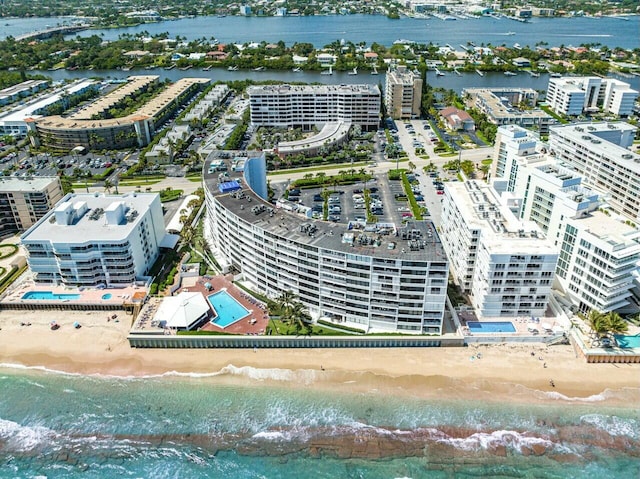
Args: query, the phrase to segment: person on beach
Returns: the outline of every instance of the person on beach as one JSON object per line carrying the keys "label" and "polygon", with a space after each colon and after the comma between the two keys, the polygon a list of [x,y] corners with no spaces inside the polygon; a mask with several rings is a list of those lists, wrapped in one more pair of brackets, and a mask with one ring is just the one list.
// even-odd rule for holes
{"label": "person on beach", "polygon": [[549,383],[551,386],[551,387],[555,388],[555,384],[552,378],[549,382]]}

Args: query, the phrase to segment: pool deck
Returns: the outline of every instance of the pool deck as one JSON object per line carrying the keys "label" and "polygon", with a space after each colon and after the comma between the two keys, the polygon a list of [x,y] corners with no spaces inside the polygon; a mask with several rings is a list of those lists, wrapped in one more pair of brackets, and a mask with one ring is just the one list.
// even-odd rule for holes
{"label": "pool deck", "polygon": [[[0,303],[9,307],[16,305],[26,306],[31,305],[35,306],[39,309],[44,306],[49,305],[53,307],[66,304],[73,305],[97,305],[122,306],[132,298],[135,294],[145,290],[144,288],[135,286],[130,286],[122,288],[104,289],[71,287],[37,284],[30,280],[21,282],[18,286],[7,292],[0,302]],[[30,299],[22,299],[25,294],[33,292],[51,292],[54,294],[77,294],[81,296],[76,299],[52,300]],[[101,297],[107,294],[112,294],[108,300]]]}
{"label": "pool deck", "polygon": [[[182,292],[197,292],[206,297],[219,291],[224,290],[250,312],[248,315],[224,328],[207,321],[199,330],[223,332],[242,335],[261,335],[265,332],[269,319],[268,314],[264,305],[233,284],[230,278],[219,276],[215,277],[204,277],[194,278],[188,284],[177,290],[175,294]],[[173,334],[170,330],[163,331],[152,318],[162,302],[162,297],[157,297],[149,300],[139,313],[132,328],[133,333]],[[204,287],[207,283],[211,284],[211,290]],[[211,312],[211,319],[215,317],[210,304]]]}
{"label": "pool deck", "polygon": [[[529,336],[536,335],[541,337],[557,335],[551,330],[545,330],[543,324],[552,328],[560,325],[554,317],[541,317],[538,322],[532,322],[531,318],[525,317],[508,318],[504,317],[486,318],[478,319],[473,311],[466,311],[457,313],[461,324],[460,332],[464,336],[487,337],[502,336],[507,335],[516,337],[521,336]],[[490,323],[501,322],[508,322],[512,323],[516,331],[514,332],[472,332],[467,325],[468,322],[486,322]]]}

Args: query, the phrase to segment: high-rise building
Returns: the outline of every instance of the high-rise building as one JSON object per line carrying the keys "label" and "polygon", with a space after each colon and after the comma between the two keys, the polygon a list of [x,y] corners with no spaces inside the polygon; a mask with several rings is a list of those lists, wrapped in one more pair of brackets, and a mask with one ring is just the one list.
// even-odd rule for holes
{"label": "high-rise building", "polygon": [[121,285],[129,285],[148,274],[158,256],[160,246],[166,235],[159,195],[151,194],[132,193],[123,195],[83,194],[68,194],[46,215],[22,235],[21,241],[28,253],[29,267],[37,282],[82,286],[96,286],[101,284],[110,287]]}
{"label": "high-rise building", "polygon": [[550,129],[549,146],[552,152],[559,161],[570,166],[582,176],[584,184],[603,194],[614,209],[636,223],[640,220],[640,156],[630,150],[637,127],[623,122],[611,123],[599,122],[555,126]]}
{"label": "high-rise building", "polygon": [[543,316],[546,311],[551,291],[558,253],[555,247],[545,238],[540,229],[534,222],[521,220],[515,217],[507,204],[501,201],[494,189],[486,184],[471,180],[463,183],[450,183],[446,185],[442,208],[441,240],[451,264],[451,270],[463,290],[470,293],[472,304],[477,314],[483,317]]}
{"label": "high-rise building", "polygon": [[350,122],[359,125],[366,130],[377,128],[380,120],[380,91],[376,85],[262,85],[260,86],[251,86],[247,89],[250,99],[251,123],[257,126],[297,127],[308,129],[330,122]]}
{"label": "high-rise building", "polygon": [[640,273],[640,230],[623,217],[611,212],[596,192],[583,185],[581,175],[560,159],[547,154],[533,152],[527,155],[511,155],[506,160],[503,177],[494,180],[493,185],[498,192],[509,196],[513,211],[520,219],[535,221],[560,253],[555,278],[555,285],[579,310],[586,312],[592,309],[605,312],[612,311],[635,313],[639,308],[637,301],[633,296],[634,280]]}
{"label": "high-rise building", "polygon": [[[314,220],[308,217],[309,209],[301,205],[285,202],[276,206],[266,201],[266,178],[265,159],[262,155],[254,158],[244,158],[231,162],[222,159],[205,166],[204,184],[207,209],[204,234],[223,271],[236,271],[251,289],[272,298],[288,290],[296,294],[313,316],[371,331],[441,334],[444,314],[448,273],[448,262],[435,227],[430,221],[409,222],[400,227],[386,222],[365,227],[364,221],[345,224]],[[220,176],[219,168],[224,166],[230,177]]]}
{"label": "high-rise building", "polygon": [[28,229],[46,214],[63,196],[61,184],[58,177],[0,177],[0,237],[6,236]]}
{"label": "high-rise building", "polygon": [[419,74],[408,69],[404,66],[398,66],[387,71],[385,89],[385,96],[384,100],[388,115],[394,119],[408,119],[419,117],[422,97],[423,80]]}

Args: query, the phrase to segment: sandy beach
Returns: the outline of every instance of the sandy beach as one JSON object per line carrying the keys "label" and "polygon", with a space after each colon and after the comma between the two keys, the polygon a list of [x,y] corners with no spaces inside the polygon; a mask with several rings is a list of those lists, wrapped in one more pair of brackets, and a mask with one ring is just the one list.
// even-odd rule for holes
{"label": "sandy beach", "polygon": [[[601,401],[611,403],[623,402],[640,397],[640,364],[589,364],[577,356],[572,346],[519,345],[512,344],[458,348],[330,349],[240,350],[131,349],[126,338],[132,317],[119,312],[117,321],[107,320],[108,312],[70,312],[58,311],[36,312],[2,311],[0,315],[0,364],[43,368],[69,373],[130,377],[152,376],[173,373],[178,376],[193,374],[205,376],[219,373],[229,381],[266,380],[278,381],[285,387],[316,387],[396,394],[408,394],[418,397],[453,397],[523,401],[568,400]],[[49,326],[52,319],[60,323],[61,328],[53,332]],[[72,326],[76,320],[83,326],[78,330]]]}

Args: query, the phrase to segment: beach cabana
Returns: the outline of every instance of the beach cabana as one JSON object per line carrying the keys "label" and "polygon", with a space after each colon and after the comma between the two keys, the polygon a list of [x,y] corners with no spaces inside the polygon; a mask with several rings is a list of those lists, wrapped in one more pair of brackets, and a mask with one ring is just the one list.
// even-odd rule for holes
{"label": "beach cabana", "polygon": [[175,296],[168,297],[163,300],[156,313],[154,319],[160,324],[164,324],[169,328],[181,330],[190,330],[195,328],[210,316],[211,311],[208,303],[206,299],[202,294],[195,292],[183,292]]}

